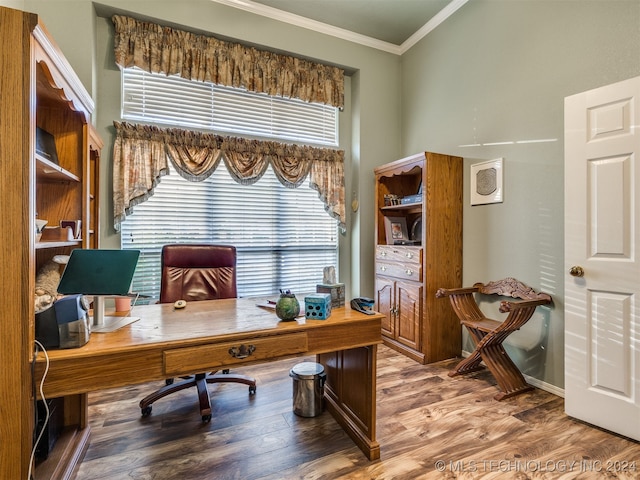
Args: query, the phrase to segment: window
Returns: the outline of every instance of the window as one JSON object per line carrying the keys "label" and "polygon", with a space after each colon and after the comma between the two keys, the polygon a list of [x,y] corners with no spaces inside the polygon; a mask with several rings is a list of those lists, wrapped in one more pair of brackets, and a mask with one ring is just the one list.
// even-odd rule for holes
{"label": "window", "polygon": [[[173,171],[162,179],[151,198],[134,208],[134,212],[121,225],[121,247],[142,250],[133,283],[133,291],[154,299],[158,299],[160,283],[160,253],[163,244],[179,242],[232,244],[236,246],[238,254],[238,296],[271,295],[284,288],[301,293],[315,291],[316,284],[322,282],[323,268],[330,265],[338,267],[338,237],[336,221],[326,213],[317,193],[306,184],[295,189],[284,188],[270,169],[256,184],[250,186],[234,183],[222,162],[213,175],[203,182],[189,182]],[[156,99],[151,108],[147,108],[151,95],[147,92],[138,99],[147,106],[132,106],[136,95],[123,94],[123,118],[132,119],[129,112],[143,112],[143,116],[134,118],[165,124],[172,119],[171,108],[178,104],[182,105],[181,113],[175,113],[175,126],[188,124],[183,114],[199,110],[191,107],[186,108],[184,98],[192,98],[189,87],[200,89],[205,84],[180,80],[186,84],[181,86],[177,96],[169,83],[171,95],[156,95],[159,85],[152,88]],[[247,108],[247,92],[216,86],[214,90],[233,91],[225,115],[234,118],[233,109],[244,116],[254,113],[260,120],[266,114],[258,108]],[[287,106],[290,101],[294,116],[308,105],[313,110],[319,106],[278,98],[276,112],[270,112],[272,117],[287,117]],[[290,122],[293,127],[269,134],[280,139],[284,135],[300,139],[302,130],[296,122]],[[337,142],[337,116],[335,107],[322,107],[334,110],[331,128],[326,128],[326,122],[318,122],[319,136],[326,137],[326,131],[333,131]],[[158,75],[143,74],[137,69],[135,77],[156,77],[153,82],[161,84],[161,79],[177,80]],[[123,74],[123,92],[129,92],[127,81],[126,69]]]}
{"label": "window", "polygon": [[298,143],[332,146],[338,146],[337,111],[335,107],[249,92],[245,90],[214,85],[210,83],[190,81],[179,77],[148,73],[136,68],[122,69],[122,118],[171,125],[213,130],[217,133],[229,133],[234,135],[257,136],[273,139],[294,141]]}

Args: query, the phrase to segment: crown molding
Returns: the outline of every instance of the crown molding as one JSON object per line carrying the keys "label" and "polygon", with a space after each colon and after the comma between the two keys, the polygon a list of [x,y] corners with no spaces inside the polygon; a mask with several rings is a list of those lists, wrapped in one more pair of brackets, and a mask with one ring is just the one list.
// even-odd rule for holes
{"label": "crown molding", "polygon": [[300,27],[373,48],[397,55],[401,55],[423,38],[470,0],[453,0],[443,9],[401,45],[397,45],[379,40],[344,29],[336,27],[301,16],[287,12],[248,0],[209,0],[214,2],[235,8]]}
{"label": "crown molding", "polygon": [[426,36],[438,26],[469,1],[470,0],[452,0],[449,4],[428,21],[425,25],[418,30],[401,45],[400,50],[400,55],[407,51],[419,41]]}
{"label": "crown molding", "polygon": [[398,55],[400,54],[401,47],[397,45],[382,41],[344,29],[336,27],[298,15],[287,12],[248,0],[209,0],[218,3],[259,15],[303,28],[374,48]]}

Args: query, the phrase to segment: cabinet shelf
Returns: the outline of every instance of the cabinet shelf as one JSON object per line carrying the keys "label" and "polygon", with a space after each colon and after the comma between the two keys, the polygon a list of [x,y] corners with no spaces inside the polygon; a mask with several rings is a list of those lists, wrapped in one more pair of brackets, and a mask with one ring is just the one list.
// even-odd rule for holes
{"label": "cabinet shelf", "polygon": [[36,242],[35,249],[42,249],[53,248],[73,246],[77,246],[82,244],[82,239],[75,239],[71,241],[52,241]]}
{"label": "cabinet shelf", "polygon": [[379,209],[385,214],[390,212],[401,211],[420,211],[422,208],[422,203],[412,203],[406,204],[384,206]]}
{"label": "cabinet shelf", "polygon": [[[0,128],[0,155],[2,171],[0,178],[0,203],[4,208],[3,226],[8,233],[3,238],[2,274],[8,298],[3,313],[2,362],[3,378],[9,380],[0,399],[0,411],[10,413],[3,416],[2,437],[12,441],[0,441],[0,478],[71,478],[87,447],[90,431],[87,419],[87,393],[65,396],[59,404],[59,415],[49,419],[49,427],[61,434],[45,460],[29,457],[33,442],[35,403],[30,386],[34,381],[32,368],[36,353],[35,300],[39,272],[57,255],[67,255],[77,248],[89,248],[89,240],[95,243],[97,235],[88,235],[89,225],[98,232],[98,194],[94,157],[99,157],[102,142],[91,121],[94,109],[93,99],[37,15],[11,8],[0,7],[0,42],[3,46],[0,61],[2,101]],[[81,221],[82,233],[75,238],[55,225],[66,219]],[[50,140],[38,142],[38,128],[52,136],[56,156],[47,156],[53,151]],[[48,219],[48,226],[38,234],[36,219]],[[89,193],[94,194],[94,201],[89,201]],[[60,229],[61,235],[49,230]],[[36,465],[33,473],[31,459]]]}
{"label": "cabinet shelf", "polygon": [[36,161],[36,173],[37,179],[41,181],[62,182],[81,182],[80,178],[76,175],[66,170],[55,163],[38,154],[35,155]]}
{"label": "cabinet shelf", "polygon": [[[376,186],[376,199],[375,238],[376,246],[375,269],[375,290],[376,310],[385,315],[382,324],[382,337],[385,345],[423,364],[448,359],[461,354],[461,331],[459,322],[446,302],[440,302],[435,296],[435,290],[450,285],[454,288],[461,285],[462,257],[462,158],[429,152],[425,152],[375,168]],[[397,217],[396,223],[406,223],[408,239],[404,245],[388,244],[387,226],[391,217]],[[422,187],[425,191],[419,202],[385,206],[389,198],[405,198],[416,194]]]}

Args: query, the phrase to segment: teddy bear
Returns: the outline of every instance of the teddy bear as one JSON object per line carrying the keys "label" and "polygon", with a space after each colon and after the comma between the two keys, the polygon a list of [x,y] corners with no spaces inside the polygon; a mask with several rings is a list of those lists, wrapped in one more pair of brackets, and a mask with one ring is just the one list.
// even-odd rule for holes
{"label": "teddy bear", "polygon": [[38,271],[36,275],[35,286],[35,312],[37,313],[50,307],[57,299],[59,295],[57,291],[61,276],[61,266],[67,264],[69,257],[68,255],[57,255],[45,263]]}

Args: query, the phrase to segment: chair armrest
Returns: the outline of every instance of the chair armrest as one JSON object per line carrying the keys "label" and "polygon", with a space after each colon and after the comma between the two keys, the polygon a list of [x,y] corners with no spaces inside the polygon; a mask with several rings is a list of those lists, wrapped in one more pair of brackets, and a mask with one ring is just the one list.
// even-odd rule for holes
{"label": "chair armrest", "polygon": [[513,311],[518,309],[530,307],[535,307],[541,305],[546,305],[551,303],[551,299],[543,299],[545,298],[537,300],[513,301],[503,301],[500,303],[499,312],[505,313]]}
{"label": "chair armrest", "polygon": [[439,288],[436,292],[436,297],[439,298],[452,295],[460,295],[473,293],[478,291],[478,287],[469,287],[465,288],[459,288],[451,289]]}

